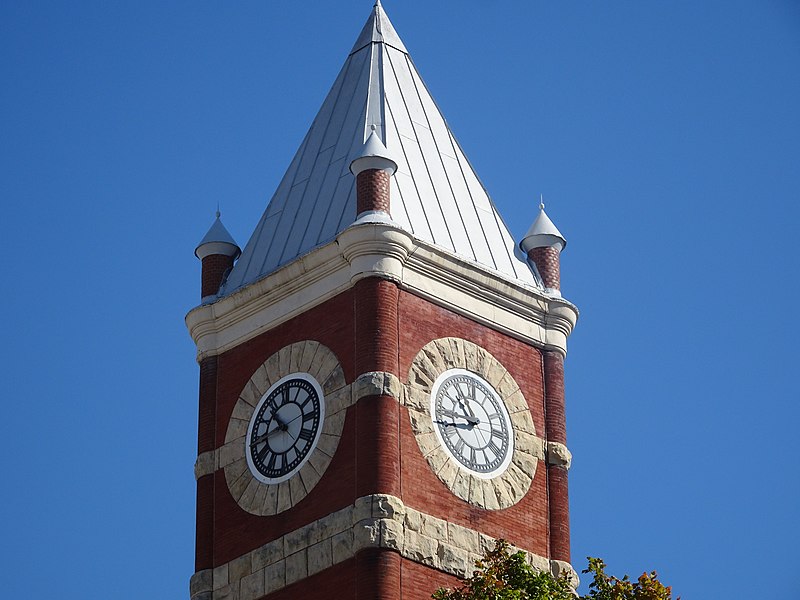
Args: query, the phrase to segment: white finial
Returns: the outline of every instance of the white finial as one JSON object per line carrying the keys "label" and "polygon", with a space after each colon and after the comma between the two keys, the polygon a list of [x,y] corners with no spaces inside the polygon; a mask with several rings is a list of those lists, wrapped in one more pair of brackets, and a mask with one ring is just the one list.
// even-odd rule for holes
{"label": "white finial", "polygon": [[544,202],[543,201],[543,194],[540,194],[540,202],[539,206],[540,210],[544,210],[545,206]]}

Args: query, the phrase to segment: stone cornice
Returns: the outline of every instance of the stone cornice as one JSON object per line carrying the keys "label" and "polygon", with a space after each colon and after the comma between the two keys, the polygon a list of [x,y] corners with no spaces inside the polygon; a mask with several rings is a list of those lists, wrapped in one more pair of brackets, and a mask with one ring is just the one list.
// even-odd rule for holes
{"label": "stone cornice", "polygon": [[470,262],[416,238],[387,219],[366,219],[341,232],[336,240],[314,250],[248,286],[218,300],[192,309],[186,316],[187,327],[197,346],[198,359],[222,353],[298,315],[348,289],[363,277],[380,277],[392,280],[408,291],[523,341],[566,354],[566,341],[578,317],[577,308],[567,301],[503,276],[476,263]]}
{"label": "stone cornice", "polygon": [[[190,597],[194,600],[237,597],[241,600],[254,600],[354,557],[366,548],[382,548],[398,552],[404,558],[462,578],[473,573],[475,561],[495,546],[496,540],[479,531],[449,522],[405,505],[399,497],[382,494],[371,494],[357,499],[353,504],[306,525],[216,568],[200,571],[191,576]],[[553,560],[522,549],[529,564],[538,570],[551,571],[555,576],[565,571],[576,589],[578,585],[578,575],[568,563]]]}

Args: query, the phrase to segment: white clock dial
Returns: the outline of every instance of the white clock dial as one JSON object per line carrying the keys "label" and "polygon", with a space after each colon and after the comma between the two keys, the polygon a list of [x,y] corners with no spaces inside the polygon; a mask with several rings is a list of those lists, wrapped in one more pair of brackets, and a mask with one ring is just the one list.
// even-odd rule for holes
{"label": "white clock dial", "polygon": [[503,472],[509,465],[513,452],[514,437],[512,425],[507,409],[492,386],[478,375],[463,369],[450,369],[439,376],[434,384],[431,395],[431,412],[434,423],[434,428],[441,443],[462,468],[481,478],[492,478]]}

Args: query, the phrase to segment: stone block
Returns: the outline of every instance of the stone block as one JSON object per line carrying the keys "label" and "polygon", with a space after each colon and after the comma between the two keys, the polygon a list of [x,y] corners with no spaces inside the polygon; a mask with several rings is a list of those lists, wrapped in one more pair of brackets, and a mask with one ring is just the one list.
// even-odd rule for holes
{"label": "stone block", "polygon": [[264,571],[258,571],[243,578],[240,583],[240,600],[256,600],[260,598],[264,595]]}
{"label": "stone block", "polygon": [[334,415],[344,411],[352,405],[354,393],[351,385],[344,387],[325,396],[325,409],[327,415]]}
{"label": "stone block", "polygon": [[239,589],[239,582],[235,582],[223,587],[213,593],[213,600],[240,600]]}
{"label": "stone block", "polygon": [[479,539],[477,531],[472,530],[454,523],[447,523],[448,539],[449,544],[457,548],[460,548],[474,554],[480,553],[480,548]]}
{"label": "stone block", "polygon": [[412,531],[416,532],[420,532],[422,527],[422,516],[420,512],[407,506],[405,517],[405,525],[406,529]]}
{"label": "stone block", "polygon": [[302,481],[304,489],[310,492],[318,482],[321,477],[309,460],[299,471],[299,477]]}
{"label": "stone block", "polygon": [[289,368],[290,372],[295,373],[303,371],[300,366],[305,344],[304,342],[298,342],[291,345],[291,351]]}
{"label": "stone block", "polygon": [[285,574],[286,582],[286,586],[308,576],[307,561],[307,553],[305,549],[287,556],[285,560],[286,568]]}
{"label": "stone block", "polygon": [[251,478],[249,483],[242,495],[238,500],[239,505],[245,510],[252,513],[254,512],[254,502],[257,491],[263,484],[254,478]]}
{"label": "stone block", "polygon": [[276,485],[278,489],[277,494],[277,513],[287,510],[292,506],[288,481],[284,481]]}
{"label": "stone block", "polygon": [[353,557],[355,552],[352,527],[346,530],[331,537],[332,555],[332,560],[333,564],[338,564]]}
{"label": "stone block", "polygon": [[271,385],[276,383],[281,377],[280,364],[280,354],[281,353],[277,352],[271,356],[264,364],[268,377],[271,382]]}
{"label": "stone block", "polygon": [[232,415],[233,418],[241,419],[249,422],[253,414],[254,410],[252,406],[242,401],[237,401],[234,407]]}
{"label": "stone block", "polygon": [[302,477],[290,477],[288,481],[292,506],[295,505],[301,501],[307,495],[307,491],[303,484]]}
{"label": "stone block", "polygon": [[252,477],[248,471],[243,472],[237,477],[232,473],[226,468],[225,472],[226,480],[229,490],[233,498],[238,501],[252,480]]}
{"label": "stone block", "polygon": [[228,564],[227,563],[217,567],[213,569],[213,574],[212,579],[213,585],[213,589],[216,590],[229,584],[228,573]]}
{"label": "stone block", "polygon": [[325,433],[321,433],[318,442],[318,448],[330,457],[334,456],[339,442],[339,436]]}
{"label": "stone block", "polygon": [[413,531],[406,529],[404,537],[404,542],[403,555],[416,562],[433,567],[437,567],[439,559],[437,551],[439,542],[437,540],[421,534],[417,531]]}
{"label": "stone block", "polygon": [[264,583],[265,595],[282,588],[286,586],[286,577],[285,579],[286,565],[285,560],[281,560],[268,566],[264,570]]}
{"label": "stone block", "polygon": [[421,522],[420,533],[424,535],[435,539],[444,541],[448,539],[447,530],[447,522],[431,515],[421,514]]}
{"label": "stone block", "polygon": [[292,348],[292,344],[283,348],[279,352],[279,367],[280,373],[285,374],[290,373],[290,367]]}
{"label": "stone block", "polygon": [[284,538],[281,537],[260,547],[251,552],[251,572],[255,572],[280,561],[284,558]]}
{"label": "stone block", "polygon": [[234,559],[228,563],[229,567],[229,571],[228,575],[229,579],[229,583],[237,583],[244,577],[252,573],[252,561],[250,553],[247,553]]}
{"label": "stone block", "polygon": [[438,548],[437,552],[439,559],[439,568],[444,571],[455,575],[462,578],[466,576],[467,570],[470,566],[468,563],[467,552],[459,548],[440,542]]}
{"label": "stone block", "polygon": [[195,480],[214,472],[216,468],[216,453],[213,451],[202,452],[197,458],[194,467]]}
{"label": "stone block", "polygon": [[190,596],[193,597],[201,593],[211,591],[213,586],[213,571],[210,569],[205,569],[195,573],[191,576],[189,585],[190,591]]}
{"label": "stone block", "polygon": [[267,372],[263,364],[255,372],[251,377],[251,380],[262,396],[266,393],[271,385]]}
{"label": "stone block", "polygon": [[392,519],[380,519],[380,525],[381,529],[380,532],[381,536],[380,545],[381,547],[399,551],[402,551],[404,544],[404,529],[402,521],[396,521]]}
{"label": "stone block", "polygon": [[219,450],[219,455],[220,467],[224,467],[237,461],[245,458],[245,446],[243,438],[232,440],[224,444]]}
{"label": "stone block", "polygon": [[313,545],[308,548],[308,572],[309,576],[328,568],[333,565],[332,552],[332,546],[331,539],[325,539]]}
{"label": "stone block", "polygon": [[303,343],[303,352],[299,364],[299,371],[308,372],[315,356],[320,345],[318,341],[308,340]]}
{"label": "stone block", "polygon": [[338,365],[327,378],[322,385],[324,394],[327,395],[345,387],[346,383],[343,370]]}

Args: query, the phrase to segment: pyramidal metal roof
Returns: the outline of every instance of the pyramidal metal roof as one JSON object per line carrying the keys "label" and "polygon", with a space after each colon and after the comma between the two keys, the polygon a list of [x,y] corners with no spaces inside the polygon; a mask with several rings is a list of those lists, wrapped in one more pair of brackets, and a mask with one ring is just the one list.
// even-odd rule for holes
{"label": "pyramidal metal roof", "polygon": [[224,295],[255,281],[296,258],[331,240],[356,220],[355,178],[348,169],[374,128],[399,167],[390,180],[391,218],[419,239],[430,242],[469,261],[476,262],[529,285],[543,286],[524,258],[427,89],[403,44],[378,1],[317,115],[237,263],[230,274],[220,295]]}

